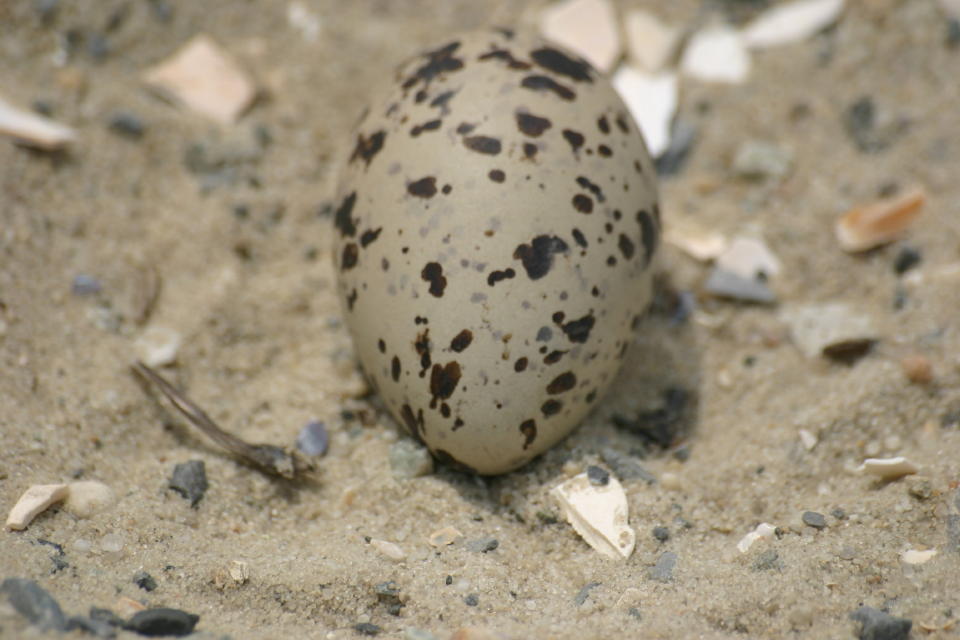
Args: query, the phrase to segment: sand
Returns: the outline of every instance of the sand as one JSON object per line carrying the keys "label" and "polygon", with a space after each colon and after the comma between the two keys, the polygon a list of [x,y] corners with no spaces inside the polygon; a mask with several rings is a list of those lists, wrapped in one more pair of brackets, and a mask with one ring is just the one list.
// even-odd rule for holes
{"label": "sand", "polygon": [[[335,293],[329,247],[336,170],[370,86],[398,59],[453,32],[495,20],[514,25],[533,8],[506,2],[302,2],[320,21],[316,37],[287,23],[287,2],[65,2],[46,22],[30,0],[0,5],[0,86],[6,99],[26,107],[39,101],[79,135],[70,152],[49,154],[0,141],[0,510],[4,515],[29,485],[96,479],[114,490],[115,503],[85,518],[52,508],[21,532],[0,531],[0,576],[36,579],[72,615],[115,605],[121,596],[199,614],[200,636],[350,638],[360,622],[378,625],[381,637],[401,638],[409,627],[442,639],[467,626],[513,638],[854,637],[859,627],[848,617],[861,603],[913,621],[914,637],[955,637],[960,583],[960,271],[960,48],[946,46],[947,22],[934,1],[853,1],[837,26],[807,42],[758,53],[747,85],[719,86],[685,82],[680,116],[698,127],[697,143],[681,173],[661,182],[664,217],[727,234],[761,237],[782,262],[774,306],[714,300],[701,290],[709,269],[667,245],[661,257],[663,300],[641,327],[624,371],[610,395],[570,438],[519,472],[481,479],[443,469],[416,479],[395,478],[387,457],[398,431],[357,372]],[[174,330],[183,341],[167,374],[222,425],[249,440],[290,446],[307,420],[324,420],[332,439],[316,480],[296,484],[269,478],[224,453],[143,388],[130,373],[140,336],[155,326]],[[146,92],[139,75],[201,31],[209,34],[253,73],[264,93],[235,126],[221,127]],[[657,482],[623,477],[638,542],[628,561],[610,561],[589,548],[563,520],[549,490],[611,450],[641,465]],[[852,365],[801,354],[781,315],[798,304],[842,302],[875,322],[877,343]],[[930,194],[923,216],[900,240],[858,256],[837,248],[833,222],[846,209],[916,183]],[[665,450],[615,426],[611,417],[657,410],[669,388],[684,389],[688,400],[671,426],[677,439]],[[765,139],[793,153],[792,171],[782,180],[748,181],[734,175],[729,165],[740,142]],[[742,20],[763,3],[681,1],[662,8],[664,20],[689,27],[715,14]],[[844,127],[850,106],[867,95],[874,101],[883,148],[864,152]],[[210,487],[196,508],[167,486],[175,463],[204,460]],[[917,476],[886,482],[850,473],[864,458],[905,455],[921,468]],[[42,637],[2,604],[0,638]],[[934,375],[928,384],[909,381],[900,360],[913,354],[928,358]],[[118,134],[108,126],[116,112],[134,113],[146,126],[141,138]],[[695,293],[698,311],[679,324],[668,299],[677,290]],[[780,532],[741,554],[736,543],[763,521]],[[429,534],[449,524],[466,538],[439,551],[426,543]],[[922,252],[921,264],[899,276],[892,265],[907,245]],[[399,617],[375,588],[390,580],[401,590]],[[80,296],[70,290],[78,274],[96,278],[100,292]],[[938,551],[928,562],[911,566],[900,559],[906,549]],[[406,555],[397,563],[367,540],[393,541]],[[138,570],[151,574],[158,587],[149,593],[132,582]],[[805,510],[824,515],[823,528],[803,524]],[[470,543],[492,536],[495,550],[472,552]],[[238,561],[249,571],[245,582],[230,576]],[[812,450],[802,444],[800,429],[816,436]],[[653,527],[667,527],[667,540],[654,538]]]}

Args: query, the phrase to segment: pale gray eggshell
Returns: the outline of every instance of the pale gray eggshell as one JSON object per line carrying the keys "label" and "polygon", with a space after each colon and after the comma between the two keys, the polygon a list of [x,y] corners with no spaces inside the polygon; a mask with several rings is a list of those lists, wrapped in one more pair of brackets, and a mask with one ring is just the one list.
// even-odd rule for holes
{"label": "pale gray eggshell", "polygon": [[402,65],[358,124],[341,177],[335,217],[335,261],[344,313],[362,368],[396,418],[441,460],[484,475],[514,470],[553,445],[575,428],[613,380],[632,336],[632,326],[650,302],[651,265],[658,243],[660,223],[655,173],[640,131],[607,79],[581,59],[534,36],[503,30],[486,30],[450,38]]}

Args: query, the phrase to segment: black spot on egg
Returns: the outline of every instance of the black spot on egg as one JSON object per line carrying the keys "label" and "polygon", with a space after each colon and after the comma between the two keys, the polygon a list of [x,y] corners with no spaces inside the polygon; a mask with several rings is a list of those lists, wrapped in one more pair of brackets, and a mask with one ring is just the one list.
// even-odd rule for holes
{"label": "black spot on egg", "polygon": [[369,229],[363,232],[360,238],[360,244],[361,248],[365,248],[372,243],[377,240],[379,236],[382,231],[382,227],[375,229]]}
{"label": "black spot on egg", "polygon": [[433,397],[435,402],[437,398],[444,399],[449,399],[454,392],[461,377],[461,369],[459,363],[455,361],[451,361],[442,366],[439,364],[434,364],[431,371],[430,384],[430,392]]}
{"label": "black spot on egg", "polygon": [[483,154],[490,155],[496,155],[500,153],[501,149],[501,143],[499,139],[480,135],[465,137],[463,140],[465,146],[472,151]]}
{"label": "black spot on egg", "polygon": [[563,406],[562,402],[554,399],[549,399],[541,405],[541,411],[545,417],[549,417],[558,413],[562,410]]}
{"label": "black spot on egg", "polygon": [[572,198],[572,202],[574,209],[583,214],[590,214],[593,210],[593,200],[588,196],[581,194],[577,194]]}
{"label": "black spot on egg", "polygon": [[355,267],[358,261],[358,257],[359,253],[357,244],[351,242],[344,246],[342,253],[341,264],[341,268],[344,272]]}
{"label": "black spot on egg", "polygon": [[563,355],[568,352],[564,350],[554,350],[545,356],[543,360],[544,364],[549,365],[555,364],[560,361]]}
{"label": "black spot on egg", "polygon": [[540,75],[532,75],[524,78],[521,82],[521,87],[540,92],[550,92],[562,99],[566,101],[571,101],[575,99],[576,93],[568,87],[557,82],[548,76]]}
{"label": "black spot on egg", "polygon": [[587,248],[588,244],[586,239],[583,233],[578,229],[574,228],[571,233],[575,241],[579,246],[583,248]]}
{"label": "black spot on egg", "polygon": [[570,145],[575,155],[583,145],[585,141],[584,137],[581,133],[568,129],[564,129],[562,134],[565,139]]}
{"label": "black spot on egg", "polygon": [[442,297],[447,284],[447,280],[443,273],[442,266],[436,262],[430,262],[425,265],[421,272],[421,278],[425,281],[430,283],[429,291],[431,295],[438,297]]}
{"label": "black spot on egg", "polygon": [[467,135],[475,129],[475,125],[465,122],[460,123],[456,129],[456,133],[460,135]]}
{"label": "black spot on egg", "polygon": [[353,237],[356,233],[356,220],[351,217],[356,200],[356,192],[354,191],[345,197],[336,211],[334,217],[334,224],[336,229],[338,229],[343,237]]}
{"label": "black spot on egg", "polygon": [[511,279],[515,277],[516,273],[511,267],[504,270],[496,270],[491,272],[488,276],[487,281],[489,286],[493,286],[498,282],[508,279]]}
{"label": "black spot on egg", "polygon": [[547,386],[547,392],[552,395],[560,394],[568,391],[574,388],[576,384],[576,375],[571,371],[567,371],[553,379]]}
{"label": "black spot on egg", "polygon": [[462,43],[454,41],[431,52],[424,53],[423,57],[427,58],[427,62],[421,66],[403,82],[402,89],[410,89],[421,81],[427,86],[435,78],[445,73],[454,72],[463,68],[464,64],[462,60],[453,55]]}
{"label": "black spot on egg", "polygon": [[564,53],[552,47],[542,47],[531,52],[531,57],[536,64],[550,71],[570,78],[578,82],[592,82],[591,67],[586,61],[572,58]]}
{"label": "black spot on egg", "polygon": [[630,260],[633,256],[635,252],[635,245],[626,235],[621,233],[618,240],[618,246],[623,256],[626,260]]}
{"label": "black spot on egg", "polygon": [[519,373],[525,371],[527,367],[528,363],[528,359],[525,357],[520,357],[514,364],[514,370]]}
{"label": "black spot on egg", "polygon": [[451,341],[450,348],[457,353],[464,351],[471,344],[473,337],[472,333],[469,329],[464,329],[456,335]]}
{"label": "black spot on egg", "polygon": [[530,137],[539,137],[548,129],[553,125],[549,119],[524,112],[517,112],[516,117],[518,129],[524,134]]}
{"label": "black spot on egg", "polygon": [[399,381],[400,376],[401,372],[401,363],[398,356],[393,356],[391,363],[391,376],[394,381]]}
{"label": "black spot on egg", "polygon": [[[595,323],[595,319],[592,312],[578,319],[562,324],[561,329],[570,341],[576,343],[584,343],[589,339],[590,333]],[[557,314],[554,315],[555,322],[562,323],[563,317],[561,312],[560,320],[556,320]]]}
{"label": "black spot on egg", "polygon": [[526,449],[533,443],[537,436],[537,429],[535,420],[531,419],[521,422],[519,429],[524,437],[524,441],[523,448]]}
{"label": "black spot on egg", "polygon": [[597,122],[598,129],[605,134],[610,134],[610,128],[608,120],[605,115],[599,118]]}
{"label": "black spot on egg", "polygon": [[373,159],[383,147],[386,136],[386,131],[380,130],[366,137],[360,132],[357,136],[357,141],[353,152],[350,158],[350,164],[359,159],[363,161],[368,168]]}
{"label": "black spot on egg", "polygon": [[532,143],[524,143],[523,147],[524,155],[527,159],[533,159],[537,156],[538,149],[537,145]]}
{"label": "black spot on egg", "polygon": [[509,50],[495,48],[477,57],[478,61],[501,61],[505,63],[507,68],[518,71],[531,69],[532,65],[530,63],[516,59]]}
{"label": "black spot on egg", "polygon": [[437,193],[436,182],[436,178],[433,176],[428,176],[407,184],[407,189],[408,193],[416,197],[425,198],[431,198]]}
{"label": "black spot on egg", "polygon": [[410,135],[415,138],[425,131],[432,131],[440,128],[442,124],[442,120],[438,119],[432,119],[420,125],[416,125],[411,128]]}
{"label": "black spot on egg", "polygon": [[531,243],[518,245],[513,254],[514,259],[520,259],[528,276],[531,280],[537,280],[545,276],[552,267],[555,254],[567,252],[569,248],[565,241],[556,236],[541,235],[532,239]]}
{"label": "black spot on egg", "polygon": [[641,228],[642,236],[641,240],[644,246],[644,260],[645,266],[649,264],[657,245],[658,239],[658,230],[649,213],[644,210],[637,211],[636,219]]}
{"label": "black spot on egg", "polygon": [[505,174],[502,170],[494,169],[488,172],[488,178],[492,181],[498,183],[503,183],[505,180]]}
{"label": "black spot on egg", "polygon": [[600,186],[594,183],[584,176],[578,176],[576,179],[577,184],[582,188],[587,190],[596,196],[597,200],[601,203],[605,202],[605,197]]}

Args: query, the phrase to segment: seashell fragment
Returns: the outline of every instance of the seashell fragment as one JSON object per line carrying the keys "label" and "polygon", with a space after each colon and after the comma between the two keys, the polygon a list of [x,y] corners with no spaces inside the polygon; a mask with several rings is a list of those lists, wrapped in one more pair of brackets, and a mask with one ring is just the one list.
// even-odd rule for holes
{"label": "seashell fragment", "polygon": [[46,485],[33,485],[24,492],[9,513],[5,527],[11,530],[25,530],[36,516],[54,504],[68,497],[69,491],[67,484],[48,484]]}
{"label": "seashell fragment", "polygon": [[839,218],[835,228],[836,236],[841,248],[848,252],[861,252],[893,241],[918,218],[926,201],[926,193],[922,187],[915,187],[902,194],[894,196],[852,209]]}
{"label": "seashell fragment", "polygon": [[865,459],[861,465],[855,469],[855,472],[861,474],[869,474],[877,476],[885,480],[893,480],[908,475],[917,473],[919,469],[916,465],[903,456],[888,458],[871,458]]}
{"label": "seashell fragment", "polygon": [[551,492],[559,503],[566,518],[582,538],[597,551],[606,556],[615,559],[628,559],[635,546],[635,533],[628,523],[628,506],[625,494],[621,484],[614,476],[607,474],[605,483],[592,482],[586,471],[555,487]]}
{"label": "seashell fragment", "polygon": [[540,31],[543,36],[570,49],[580,55],[602,72],[608,72],[621,55],[622,45],[616,16],[609,0],[567,0],[544,10],[541,16]]}
{"label": "seashell fragment", "polygon": [[17,108],[0,98],[0,133],[11,137],[25,146],[46,150],[56,150],[68,145],[77,138],[74,130],[41,115]]}
{"label": "seashell fragment", "polygon": [[746,534],[737,544],[737,549],[742,553],[746,553],[756,541],[773,537],[776,532],[776,527],[768,523],[761,523],[752,531]]}
{"label": "seashell fragment", "polygon": [[748,48],[758,49],[794,43],[806,39],[834,23],[843,9],[845,0],[795,0],[775,7],[763,13],[745,27],[742,32],[744,42]]}

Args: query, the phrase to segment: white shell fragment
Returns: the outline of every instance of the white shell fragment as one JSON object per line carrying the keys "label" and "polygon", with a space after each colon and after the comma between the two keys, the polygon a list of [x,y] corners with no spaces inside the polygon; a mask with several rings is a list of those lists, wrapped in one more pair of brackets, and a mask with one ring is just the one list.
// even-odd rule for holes
{"label": "white shell fragment", "polygon": [[642,130],[650,154],[656,157],[663,153],[669,146],[672,121],[677,108],[678,98],[678,82],[676,74],[672,73],[651,74],[627,65],[622,65],[612,77],[613,86]]}
{"label": "white shell fragment", "polygon": [[903,456],[888,458],[871,458],[865,459],[861,465],[855,469],[856,473],[873,475],[885,480],[893,480],[908,475],[917,473],[920,468]]}
{"label": "white shell fragment", "polygon": [[55,150],[63,147],[75,141],[76,135],[74,130],[39,114],[17,108],[0,98],[0,133],[11,137],[23,145],[46,150]]}
{"label": "white shell fragment", "polygon": [[624,28],[627,38],[627,49],[630,61],[638,67],[650,72],[657,72],[664,68],[674,52],[678,43],[679,29],[667,26],[651,13],[643,10],[634,10],[627,13],[624,19]]}
{"label": "white shell fragment", "polygon": [[754,543],[760,540],[772,538],[776,531],[776,527],[768,523],[761,523],[752,531],[746,534],[736,545],[738,550],[742,553],[746,553]]}
{"label": "white shell fragment", "polygon": [[25,530],[36,516],[54,504],[66,498],[69,492],[68,486],[64,484],[48,484],[44,485],[32,485],[19,499],[10,512],[5,527],[11,530]]}
{"label": "white shell fragment", "polygon": [[683,73],[693,78],[708,82],[716,82],[738,84],[745,82],[750,73],[750,60],[748,52],[739,33],[734,29],[724,24],[705,27],[690,38],[681,60],[681,69]]}
{"label": "white shell fragment", "polygon": [[249,565],[246,561],[237,560],[233,560],[228,569],[228,574],[233,581],[238,584],[245,584],[250,578]]}
{"label": "white shell fragment", "polygon": [[734,273],[744,278],[753,279],[760,277],[772,278],[777,276],[782,268],[779,260],[773,253],[761,240],[743,236],[733,238],[728,248],[717,258],[717,266],[726,271]]}
{"label": "white shell fragment", "polygon": [[805,40],[835,22],[844,7],[844,0],[796,0],[772,8],[764,12],[744,28],[742,32],[744,42],[747,47],[757,49],[789,44]]}
{"label": "white shell fragment", "polygon": [[808,451],[812,451],[816,446],[819,438],[807,429],[799,429],[798,434],[803,447]]}
{"label": "white shell fragment", "polygon": [[449,545],[465,537],[459,530],[451,526],[447,526],[433,532],[429,536],[428,541],[431,546],[438,548]]}
{"label": "white shell fragment", "polygon": [[586,473],[582,473],[552,489],[551,493],[557,499],[566,518],[581,537],[594,549],[604,555],[613,559],[628,559],[635,547],[635,533],[628,523],[628,504],[622,486],[616,478],[610,475],[607,484],[601,486],[592,484]]}
{"label": "white shell fragment", "polygon": [[544,10],[541,16],[540,29],[541,34],[548,39],[567,47],[581,56],[602,72],[609,72],[621,54],[622,46],[617,20],[612,6],[608,0],[567,0]]}
{"label": "white shell fragment", "polygon": [[379,539],[371,539],[369,544],[384,556],[394,561],[399,562],[403,561],[406,557],[406,554],[403,549],[396,544],[391,542]]}
{"label": "white shell fragment", "polygon": [[199,34],[170,58],[145,72],[144,79],[147,84],[179,103],[222,124],[229,124],[236,120],[252,102],[256,92],[253,82],[234,59],[225,52],[207,35]]}
{"label": "white shell fragment", "polygon": [[785,309],[780,318],[789,325],[794,343],[808,358],[815,358],[829,352],[832,347],[849,343],[877,339],[878,333],[871,318],[856,311],[844,303],[828,303],[796,306]]}
{"label": "white shell fragment", "polygon": [[729,244],[727,239],[721,232],[703,229],[692,225],[670,223],[664,230],[664,241],[680,250],[697,261],[706,262],[716,259],[725,252]]}
{"label": "white shell fragment", "polygon": [[903,193],[852,209],[839,218],[835,226],[836,237],[842,249],[849,252],[861,252],[891,242],[901,235],[919,216],[926,201],[926,193],[922,187],[915,187]]}
{"label": "white shell fragment", "polygon": [[910,549],[901,553],[901,561],[906,564],[915,565],[924,564],[934,557],[937,553],[937,549],[922,550]]}
{"label": "white shell fragment", "polygon": [[65,510],[79,518],[87,518],[111,505],[115,500],[114,494],[110,487],[98,481],[81,481],[70,483],[69,492],[64,505]]}
{"label": "white shell fragment", "polygon": [[156,326],[147,328],[136,341],[136,348],[139,358],[150,367],[166,366],[175,362],[182,340],[180,333],[172,329],[165,327]]}

